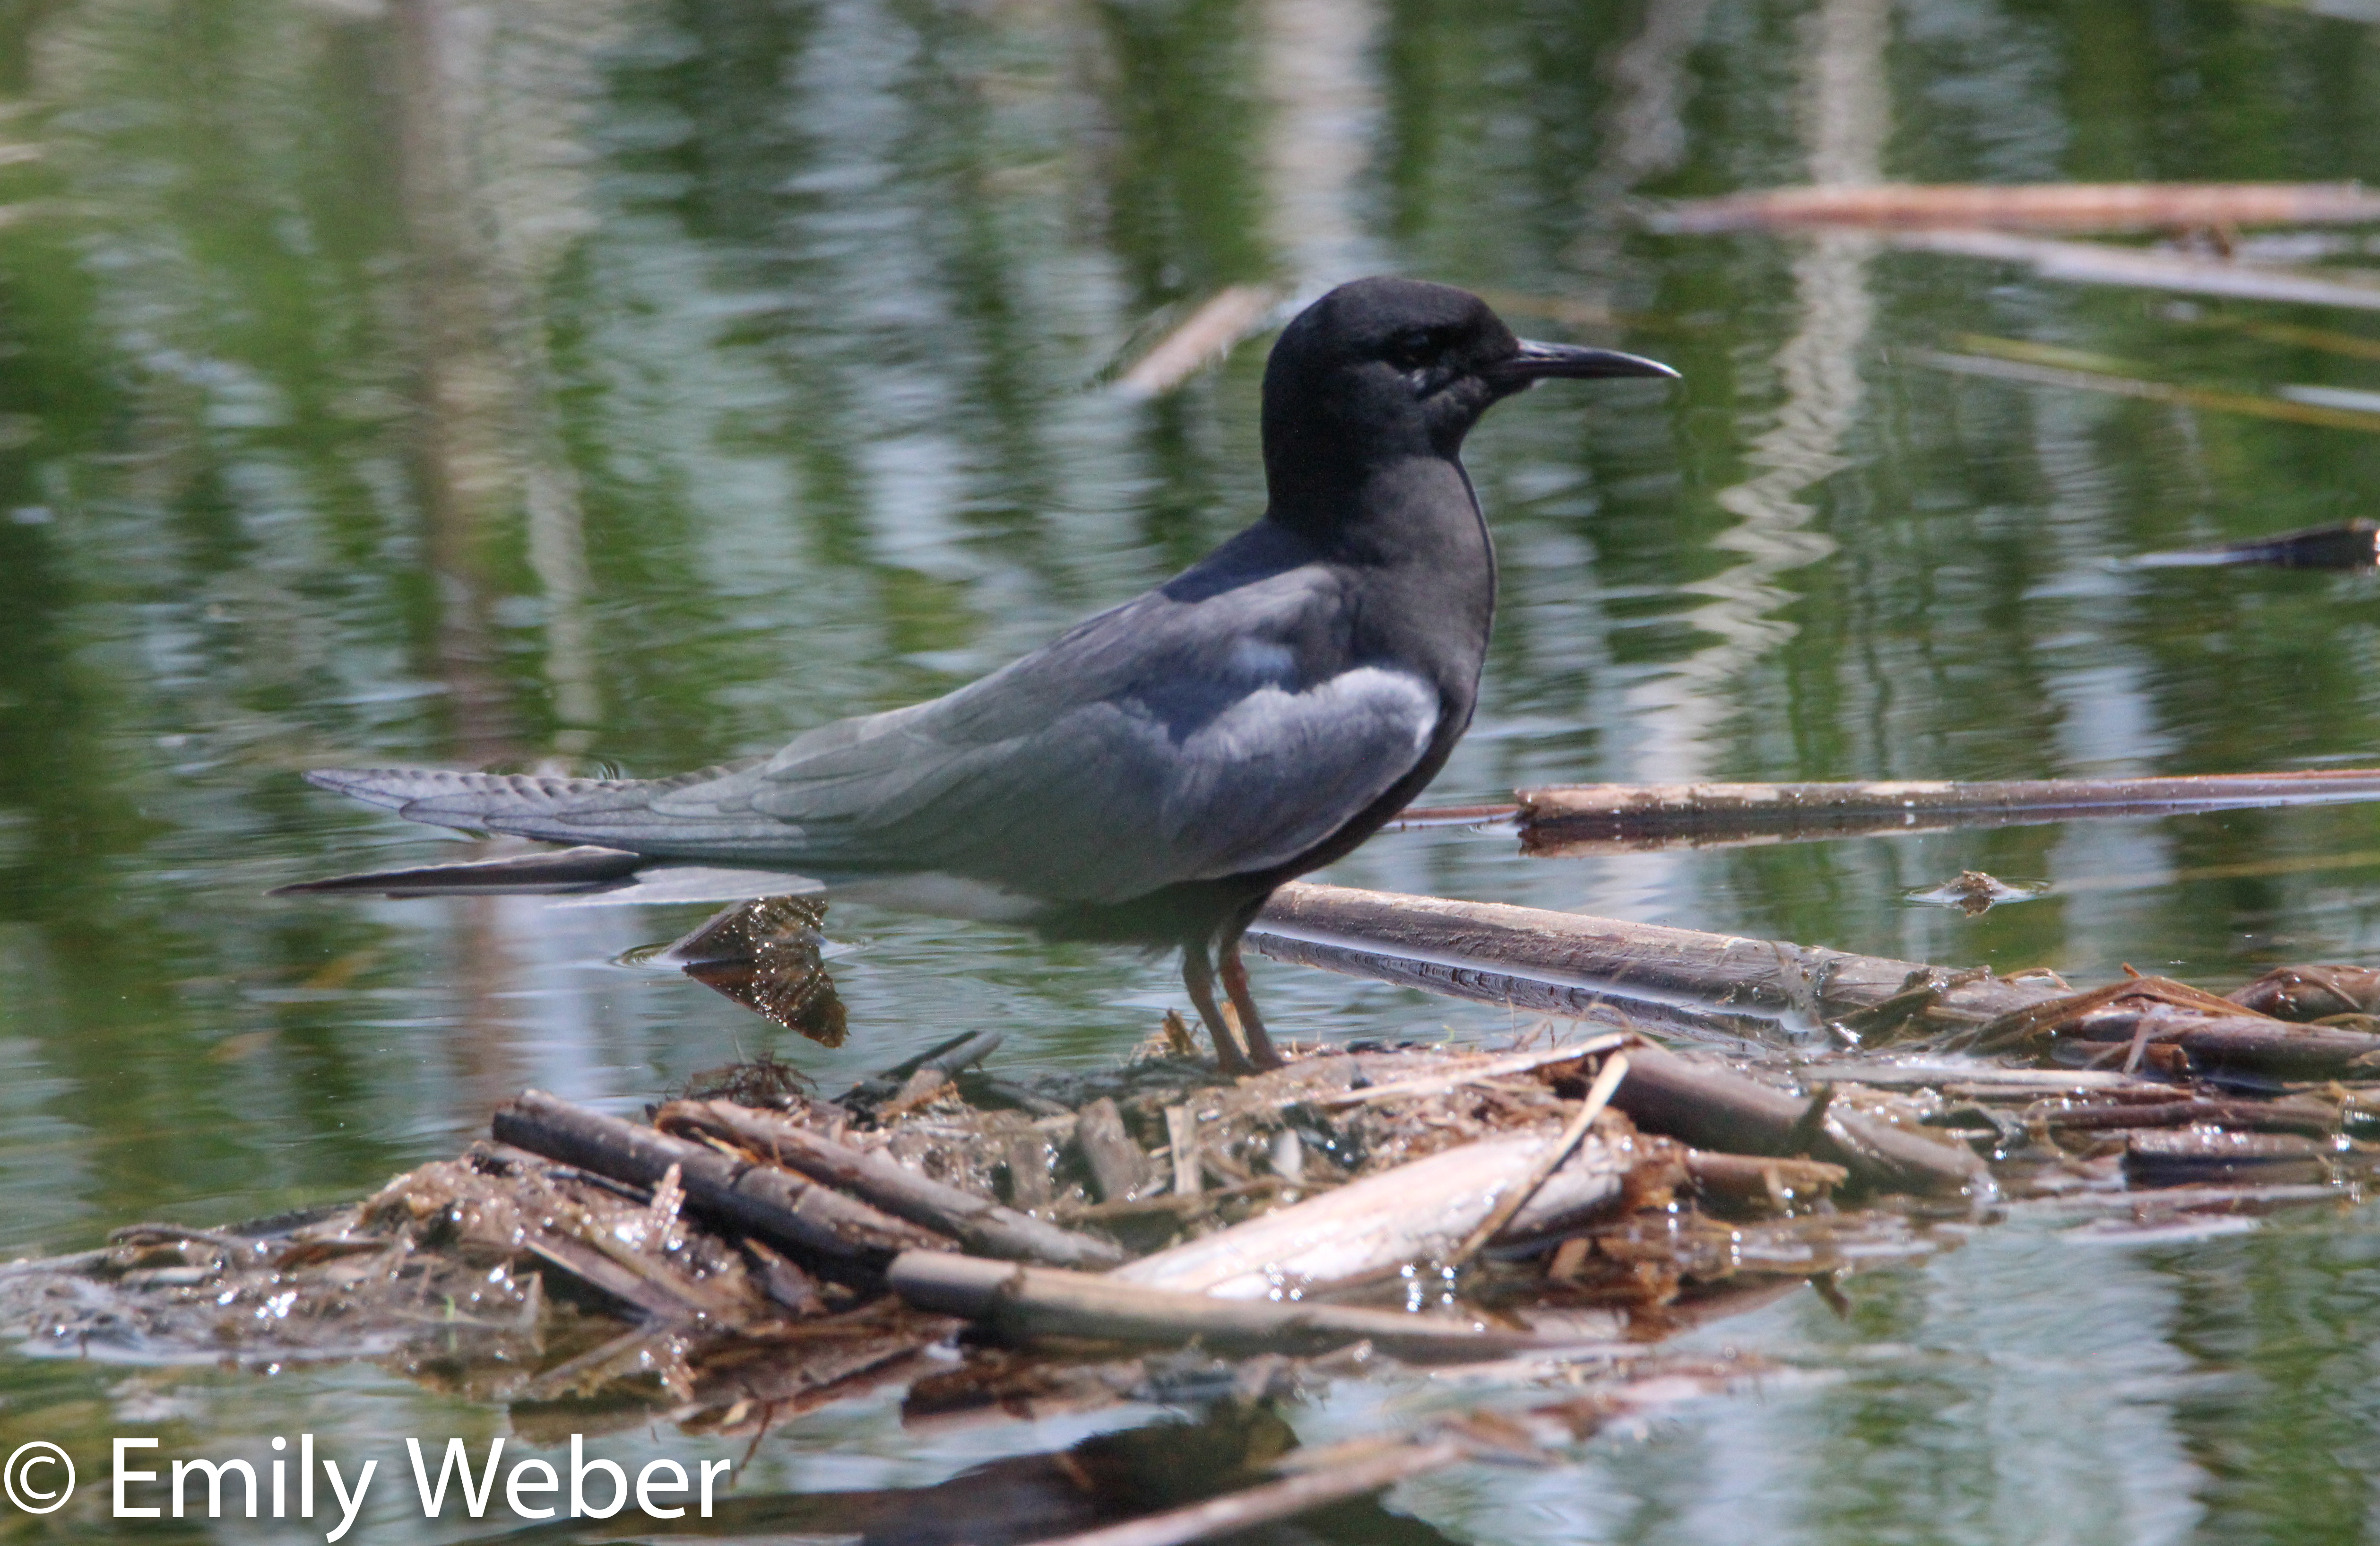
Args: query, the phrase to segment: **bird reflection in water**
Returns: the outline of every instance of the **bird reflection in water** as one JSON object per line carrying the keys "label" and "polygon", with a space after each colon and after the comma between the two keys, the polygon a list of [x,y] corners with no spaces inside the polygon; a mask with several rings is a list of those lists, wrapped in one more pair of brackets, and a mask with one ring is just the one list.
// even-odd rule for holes
{"label": "bird reflection in water", "polygon": [[824,965],[821,928],[828,904],[818,896],[777,896],[731,906],[651,958],[676,967],[686,975],[765,1017],[830,1049],[842,1046],[847,1032],[846,1010]]}
{"label": "bird reflection in water", "polygon": [[[1195,1419],[1167,1418],[1133,1429],[1097,1434],[1062,1451],[1006,1457],[972,1467],[939,1484],[919,1488],[788,1493],[724,1499],[710,1518],[681,1520],[670,1535],[759,1541],[832,1540],[854,1546],[987,1546],[1042,1540],[1108,1527],[1269,1480],[1275,1462],[1298,1445],[1294,1432],[1269,1403],[1221,1402]],[[1331,1503],[1230,1537],[1255,1546],[1453,1546],[1449,1537],[1420,1519],[1398,1514],[1371,1494]],[[625,1515],[606,1524],[583,1519],[512,1533],[503,1539],[512,1546],[646,1538],[651,1523]]]}

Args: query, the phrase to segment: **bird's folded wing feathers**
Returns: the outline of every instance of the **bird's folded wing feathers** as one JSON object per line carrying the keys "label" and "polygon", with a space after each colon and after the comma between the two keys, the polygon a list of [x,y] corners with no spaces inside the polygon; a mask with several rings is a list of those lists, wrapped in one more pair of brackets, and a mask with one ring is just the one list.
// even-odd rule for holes
{"label": "bird's folded wing feathers", "polygon": [[839,879],[931,871],[972,878],[1026,896],[1069,904],[1123,902],[1170,884],[1271,869],[1317,846],[1378,799],[1426,756],[1444,711],[1437,688],[1415,673],[1309,647],[1337,626],[1337,595],[1310,573],[1267,577],[1185,604],[1154,593],[1081,625],[1046,649],[931,703],[819,727],[761,763],[659,781],[579,781],[447,774],[362,774],[331,785],[425,820],[556,841],[594,844],[680,861],[777,868]]}
{"label": "bird's folded wing feathers", "polygon": [[977,875],[1033,896],[1065,902],[1117,903],[1168,884],[1273,868],[1322,842],[1409,773],[1428,748],[1440,713],[1437,692],[1415,676],[1389,669],[1355,668],[1303,690],[1261,687],[1185,731],[1133,697],[1085,704],[1013,740],[951,748],[915,727],[840,749],[819,768],[797,762],[773,768],[752,805],[803,823],[817,860],[827,868],[884,866]]}

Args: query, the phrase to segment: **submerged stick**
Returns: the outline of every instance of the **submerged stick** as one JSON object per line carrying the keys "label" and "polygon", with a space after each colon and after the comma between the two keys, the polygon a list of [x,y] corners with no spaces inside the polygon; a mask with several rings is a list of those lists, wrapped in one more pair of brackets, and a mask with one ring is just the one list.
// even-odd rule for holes
{"label": "submerged stick", "polygon": [[879,1270],[902,1250],[939,1248],[950,1238],[897,1218],[783,1170],[734,1160],[714,1150],[572,1104],[533,1089],[497,1111],[490,1126],[496,1140],[625,1183],[651,1187],[676,1165],[689,1205],[729,1225],[808,1260]]}
{"label": "submerged stick", "polygon": [[2362,310],[2380,310],[2380,285],[2350,270],[2283,267],[2183,253],[2089,242],[2046,239],[1978,229],[1934,229],[1900,232],[1889,239],[1900,248],[2028,265],[2043,279]]}
{"label": "submerged stick", "polygon": [[2380,770],[2326,770],[2165,777],[1964,782],[1909,781],[1852,783],[1553,785],[1517,791],[1524,851],[1543,857],[1580,856],[1655,846],[1770,843],[1805,838],[2039,823],[2083,817],[2117,817],[2380,799]]}
{"label": "submerged stick", "polygon": [[2325,1137],[2339,1131],[2343,1114],[2336,1107],[2279,1101],[2220,1101],[2189,1097],[2155,1102],[2113,1103],[2080,1106],[2054,1104],[2037,1116],[2049,1128],[2059,1130],[2120,1129],[2205,1126],[2232,1130],[2279,1131]]}
{"label": "submerged stick", "polygon": [[1333,1465],[1131,1521],[1038,1542],[1034,1546],[1178,1546],[1239,1533],[1266,1523],[1285,1519],[1324,1505],[1373,1492],[1404,1479],[1437,1469],[1464,1458],[1467,1447],[1455,1440],[1441,1439],[1402,1443]]}
{"label": "submerged stick", "polygon": [[1124,1253],[1111,1242],[1052,1224],[926,1176],[884,1155],[863,1152],[833,1141],[788,1118],[721,1102],[675,1102],[663,1108],[657,1120],[666,1127],[719,1134],[818,1181],[852,1194],[898,1217],[936,1231],[988,1256],[1093,1269],[1111,1267],[1123,1260]]}
{"label": "submerged stick", "polygon": [[1031,1267],[943,1252],[905,1253],[892,1264],[887,1282],[905,1302],[919,1309],[967,1318],[1004,1337],[1020,1341],[1049,1337],[1178,1345],[1195,1340],[1214,1350],[1318,1353],[1363,1340],[1393,1356],[1417,1360],[1469,1359],[1578,1344],[1394,1311],[1266,1299],[1233,1299],[1118,1281],[1115,1276]]}

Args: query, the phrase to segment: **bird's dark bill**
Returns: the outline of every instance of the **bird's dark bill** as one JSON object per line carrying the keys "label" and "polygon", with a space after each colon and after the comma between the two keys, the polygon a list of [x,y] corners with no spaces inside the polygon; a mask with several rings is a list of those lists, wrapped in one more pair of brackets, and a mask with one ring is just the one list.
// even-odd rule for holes
{"label": "bird's dark bill", "polygon": [[1579,346],[1523,340],[1518,353],[1490,368],[1487,373],[1500,383],[1522,384],[1540,379],[1587,379],[1630,377],[1678,379],[1681,372],[1656,360],[1621,351]]}

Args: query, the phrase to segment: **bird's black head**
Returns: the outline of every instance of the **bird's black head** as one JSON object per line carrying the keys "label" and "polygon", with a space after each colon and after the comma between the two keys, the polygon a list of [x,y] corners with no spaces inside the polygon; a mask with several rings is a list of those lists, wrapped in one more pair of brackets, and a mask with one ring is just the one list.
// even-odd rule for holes
{"label": "bird's black head", "polygon": [[1522,341],[1480,298],[1450,286],[1392,277],[1374,277],[1340,286],[1305,309],[1285,328],[1269,359],[1264,384],[1263,421],[1268,473],[1276,501],[1316,498],[1330,485],[1350,486],[1368,466],[1414,455],[1454,457],[1468,432],[1492,404],[1547,377],[1675,376],[1675,371],[1648,359],[1615,351]]}

